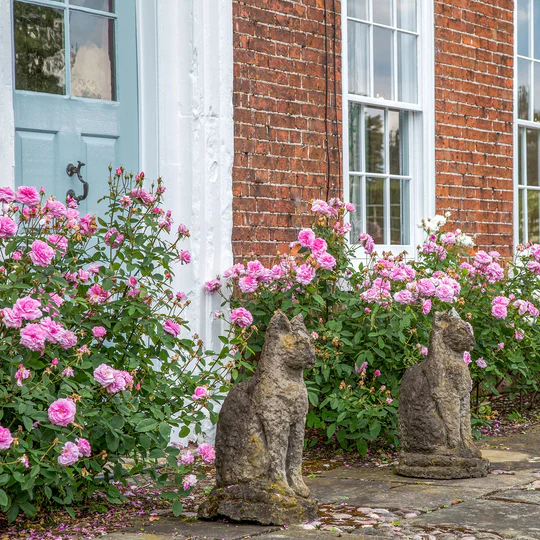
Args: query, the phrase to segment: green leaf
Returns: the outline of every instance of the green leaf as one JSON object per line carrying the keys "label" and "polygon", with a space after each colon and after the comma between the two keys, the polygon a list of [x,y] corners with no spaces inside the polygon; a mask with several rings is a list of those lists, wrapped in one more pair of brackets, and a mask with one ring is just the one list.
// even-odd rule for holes
{"label": "green leaf", "polygon": [[0,489],[0,506],[4,507],[4,506],[8,505],[9,501],[9,500],[8,496],[4,490]]}
{"label": "green leaf", "polygon": [[173,503],[172,508],[173,514],[177,517],[181,515],[183,511],[183,504],[179,501],[178,500]]}
{"label": "green leaf", "polygon": [[179,496],[180,495],[176,492],[162,492],[161,496],[166,499],[169,500],[177,500]]}
{"label": "green leaf", "polygon": [[148,418],[144,419],[138,423],[135,429],[135,431],[140,432],[147,432],[153,430],[158,424],[158,422],[152,419]]}

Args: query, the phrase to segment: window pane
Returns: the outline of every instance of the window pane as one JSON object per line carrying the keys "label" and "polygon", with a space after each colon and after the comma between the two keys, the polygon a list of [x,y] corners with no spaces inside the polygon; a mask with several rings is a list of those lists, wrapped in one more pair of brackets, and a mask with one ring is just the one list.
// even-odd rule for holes
{"label": "window pane", "polygon": [[518,160],[518,184],[524,185],[525,183],[523,161],[524,163],[523,156],[523,149],[525,130],[524,128],[519,128],[518,133],[518,145],[517,152]]}
{"label": "window pane", "polygon": [[385,173],[384,141],[384,111],[381,109],[369,108],[365,107],[365,147],[366,171],[374,173]]}
{"label": "window pane", "polygon": [[540,131],[535,129],[527,129],[527,135],[526,133],[527,143],[527,185],[532,186],[538,186],[538,149],[539,135]]}
{"label": "window pane", "polygon": [[409,244],[409,191],[409,180],[390,179],[390,243],[394,245],[405,245]]}
{"label": "window pane", "polygon": [[540,0],[534,0],[534,22],[533,20],[534,26],[533,34],[534,42],[534,56],[536,59],[540,59],[540,4]]}
{"label": "window pane", "polygon": [[350,214],[350,222],[352,227],[351,234],[351,241],[356,243],[358,235],[362,232],[362,222],[361,218],[364,206],[364,203],[362,195],[362,183],[361,181],[362,177],[358,176],[350,176],[349,196],[350,196],[349,200],[355,207],[355,212]]}
{"label": "window pane", "polygon": [[530,0],[518,0],[517,5],[518,12],[517,15],[517,29],[518,51],[518,55],[530,56],[529,45],[529,34],[530,12]]}
{"label": "window pane", "polygon": [[377,23],[388,25],[392,25],[392,0],[373,0],[372,4],[373,14],[373,21]]}
{"label": "window pane", "polygon": [[361,128],[361,105],[354,103],[349,103],[349,169],[352,171],[361,171],[361,158],[360,154],[361,150],[360,146],[361,136],[360,130]]}
{"label": "window pane", "polygon": [[375,243],[381,244],[385,244],[384,223],[384,185],[385,179],[379,178],[366,178],[366,232],[372,236]]}
{"label": "window pane", "polygon": [[80,6],[88,8],[93,9],[110,12],[114,12],[114,0],[70,0],[70,4],[76,6]]}
{"label": "window pane", "polygon": [[[533,62],[534,74],[534,82],[533,87],[534,91],[533,110],[533,120],[536,122],[540,121],[540,62]],[[540,27],[538,28],[539,32],[540,32]]]}
{"label": "window pane", "polygon": [[398,99],[405,102],[416,103],[418,99],[417,92],[418,81],[417,76],[418,71],[417,66],[417,37],[409,34],[398,32],[397,38],[398,54]]}
{"label": "window pane", "polygon": [[390,30],[373,26],[373,48],[374,52],[373,59],[374,97],[378,98],[393,99],[392,92],[392,31]]}
{"label": "window pane", "polygon": [[523,203],[523,197],[526,190],[518,190],[518,196],[519,218],[519,243],[524,243],[527,241],[524,237],[524,226]]}
{"label": "window pane", "polygon": [[368,6],[368,0],[347,0],[347,12],[348,16],[360,19],[367,20]]}
{"label": "window pane", "polygon": [[401,175],[409,175],[408,152],[408,113],[403,111],[388,111],[388,118],[389,142],[389,154],[390,174]]}
{"label": "window pane", "polygon": [[359,23],[352,21],[348,21],[348,79],[349,93],[367,96],[369,92],[369,26],[365,24]]}
{"label": "window pane", "polygon": [[539,230],[539,203],[540,191],[536,190],[527,190],[527,209],[528,231],[528,236],[527,241],[533,243],[537,243],[540,241]]}
{"label": "window pane", "polygon": [[114,50],[114,20],[81,12],[70,11],[70,43],[71,65],[71,93],[76,96],[109,100],[115,100],[115,73]]}
{"label": "window pane", "polygon": [[15,80],[15,88],[21,90],[27,90],[52,94],[65,94],[65,66],[63,10],[19,2],[14,2]]}
{"label": "window pane", "polygon": [[530,75],[530,62],[522,59],[518,59],[518,118],[528,120],[529,118],[530,81],[529,75]]}
{"label": "window pane", "polygon": [[397,26],[400,28],[412,31],[416,31],[417,27],[417,11],[416,0],[397,0]]}

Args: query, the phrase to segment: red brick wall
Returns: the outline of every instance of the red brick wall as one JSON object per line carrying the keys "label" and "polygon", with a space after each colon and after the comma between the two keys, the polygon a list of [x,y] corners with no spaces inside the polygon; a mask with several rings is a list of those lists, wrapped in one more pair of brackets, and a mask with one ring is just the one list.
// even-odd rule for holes
{"label": "red brick wall", "polygon": [[510,255],[513,244],[513,57],[514,27],[513,22],[514,0],[435,0],[435,82],[436,104],[436,202],[438,211],[450,210],[457,221],[464,224],[463,229],[477,234],[477,244],[484,248],[496,248],[505,255]]}
{"label": "red brick wall", "polygon": [[233,0],[234,64],[234,94],[235,154],[233,173],[233,250],[237,260],[253,251],[257,256],[275,257],[277,249],[286,250],[290,242],[296,239],[298,229],[307,224],[305,214],[310,200],[340,193],[341,184],[341,63],[340,0]]}

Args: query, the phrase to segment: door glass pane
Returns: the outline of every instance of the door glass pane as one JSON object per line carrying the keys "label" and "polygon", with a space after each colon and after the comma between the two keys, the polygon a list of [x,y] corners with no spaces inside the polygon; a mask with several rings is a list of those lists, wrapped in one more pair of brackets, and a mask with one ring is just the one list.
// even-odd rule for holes
{"label": "door glass pane", "polygon": [[354,103],[349,103],[349,167],[350,171],[361,171],[360,143],[361,137],[360,129],[361,111],[361,105]]}
{"label": "door glass pane", "polygon": [[366,165],[366,171],[374,173],[385,173],[384,141],[384,111],[380,109],[370,108],[365,107],[365,143]]}
{"label": "door glass pane", "polygon": [[19,2],[15,2],[13,11],[14,19],[15,69],[15,89],[55,94],[65,94],[65,78],[64,27],[63,10]]}
{"label": "door glass pane", "polygon": [[530,0],[518,0],[517,5],[518,12],[517,15],[517,30],[518,50],[518,54],[524,56],[531,56],[529,48],[530,39],[529,41],[530,5]]}
{"label": "door glass pane", "polygon": [[350,93],[354,94],[367,96],[369,85],[369,26],[365,24],[359,23],[352,21],[348,21],[348,34],[347,38],[348,44],[348,84]]}
{"label": "door glass pane", "polygon": [[527,129],[527,136],[526,134],[527,142],[527,185],[532,186],[538,186],[538,175],[539,171],[538,167],[539,135],[540,131],[535,129]]}
{"label": "door glass pane", "polygon": [[523,162],[523,147],[524,141],[523,141],[525,134],[525,128],[519,128],[518,133],[518,145],[517,152],[518,162],[518,184],[525,185]]}
{"label": "door glass pane", "polygon": [[375,243],[380,244],[385,244],[384,223],[384,185],[385,179],[381,178],[366,178],[366,232],[371,235]]}
{"label": "door glass pane", "polygon": [[392,25],[392,0],[373,0],[372,4],[373,14],[373,20],[374,22],[386,25]]}
{"label": "door glass pane", "polygon": [[519,189],[518,192],[519,222],[519,243],[524,243],[527,241],[524,237],[524,226],[523,203],[523,197],[526,190]]}
{"label": "door glass pane", "polygon": [[540,239],[539,232],[539,201],[540,191],[536,190],[527,190],[527,207],[528,229],[528,236],[527,240],[532,243],[538,243]]}
{"label": "door glass pane", "polygon": [[416,0],[397,0],[397,27],[411,31],[416,31],[417,27],[416,20],[417,22]]}
{"label": "door glass pane", "polygon": [[112,12],[114,11],[114,0],[70,0],[70,5],[85,7],[90,9],[94,9],[103,11]]}
{"label": "door glass pane", "polygon": [[[534,82],[533,87],[534,91],[533,110],[533,119],[536,123],[540,121],[540,62],[533,62],[534,72]],[[539,29],[540,32],[540,26]]]}
{"label": "door glass pane", "polygon": [[530,83],[530,61],[521,59],[518,59],[518,118],[528,120],[529,118]]}
{"label": "door glass pane", "polygon": [[392,31],[388,29],[373,26],[373,47],[374,51],[373,60],[374,92],[374,97],[388,99],[392,99]]}
{"label": "door glass pane", "polygon": [[390,243],[394,245],[409,245],[409,180],[390,179]]}
{"label": "door glass pane", "polygon": [[96,98],[106,100],[115,100],[115,94],[114,30],[114,21],[106,17],[97,16],[82,12],[70,11],[70,44],[71,66],[71,91],[72,95],[89,98]]}
{"label": "door glass pane", "polygon": [[417,75],[418,71],[417,66],[417,37],[413,35],[398,32],[397,38],[398,56],[398,100],[411,103],[417,103],[418,98],[417,93]]}
{"label": "door glass pane", "polygon": [[388,111],[388,118],[389,142],[389,155],[390,173],[404,176],[409,174],[408,151],[408,113],[403,111]]}
{"label": "door glass pane", "polygon": [[350,176],[350,188],[349,186],[350,201],[355,207],[355,212],[350,214],[350,221],[352,228],[351,240],[356,243],[358,235],[362,232],[362,226],[361,217],[364,206],[364,203],[362,195],[362,184],[360,176]]}
{"label": "door glass pane", "polygon": [[540,42],[539,38],[540,26],[540,0],[534,0],[534,34],[533,32],[534,40],[534,56],[536,59],[540,59]]}
{"label": "door glass pane", "polygon": [[360,19],[367,20],[368,6],[368,0],[347,0],[347,12],[348,16]]}

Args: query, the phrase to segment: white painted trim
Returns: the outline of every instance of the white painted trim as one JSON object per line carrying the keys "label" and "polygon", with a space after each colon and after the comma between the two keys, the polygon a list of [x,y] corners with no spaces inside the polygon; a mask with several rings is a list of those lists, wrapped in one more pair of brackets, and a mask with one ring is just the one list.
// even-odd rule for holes
{"label": "white painted trim", "polygon": [[[514,196],[513,201],[513,226],[514,252],[516,247],[519,243],[519,205],[518,197],[520,196],[518,187],[519,177],[519,172],[518,168],[519,158],[517,153],[522,150],[518,148],[519,140],[518,135],[519,131],[518,118],[518,91],[517,68],[517,37],[518,16],[517,3],[516,1],[514,12],[514,50],[513,105],[513,167]],[[532,39],[533,32],[529,31],[529,38]],[[528,122],[523,124],[526,126]]]}

